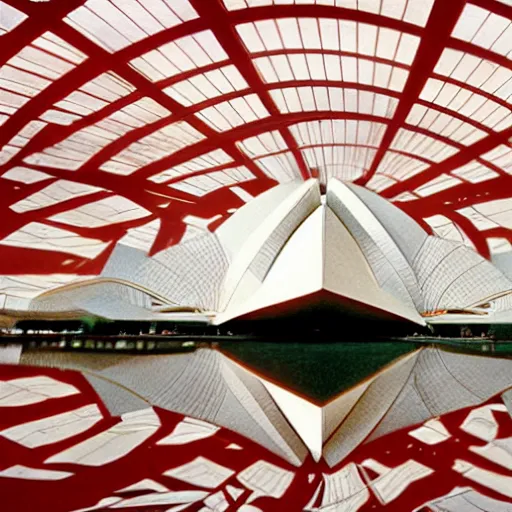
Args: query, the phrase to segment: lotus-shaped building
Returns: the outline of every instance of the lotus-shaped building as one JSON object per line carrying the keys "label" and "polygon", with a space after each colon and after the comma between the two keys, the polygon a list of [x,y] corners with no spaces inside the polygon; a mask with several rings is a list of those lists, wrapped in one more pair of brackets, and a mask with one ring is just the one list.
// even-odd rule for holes
{"label": "lotus-shaped building", "polygon": [[118,242],[98,276],[59,287],[36,296],[28,305],[28,310],[49,313],[90,313],[114,319],[163,319],[196,318],[217,324],[236,319],[273,318],[321,306],[333,307],[349,317],[414,322],[422,325],[436,321],[489,323],[510,321],[512,317],[512,282],[507,275],[507,267],[500,268],[463,244],[428,234],[421,226],[399,208],[367,189],[335,179],[328,180],[325,194],[321,195],[320,183],[314,179],[303,182],[292,182],[266,191],[239,209],[215,230],[189,228],[179,243],[154,254],[147,253],[149,227],[135,230]]}
{"label": "lotus-shaped building", "polygon": [[[351,333],[418,332],[432,324],[512,324],[512,0],[0,0],[0,512],[510,512],[512,508],[512,363],[509,344],[491,340],[445,345],[424,338],[345,344]],[[6,329],[21,319],[81,319],[84,315],[117,320],[192,322],[225,327],[201,328],[202,332],[258,332],[287,334],[286,343],[257,343],[255,353],[267,357],[265,366],[234,355],[250,348],[248,336],[232,337],[206,349],[185,338],[189,353],[159,354],[179,338],[83,335],[17,335]],[[329,400],[315,401],[290,376],[334,383]],[[309,342],[306,327],[326,327],[336,343]]]}

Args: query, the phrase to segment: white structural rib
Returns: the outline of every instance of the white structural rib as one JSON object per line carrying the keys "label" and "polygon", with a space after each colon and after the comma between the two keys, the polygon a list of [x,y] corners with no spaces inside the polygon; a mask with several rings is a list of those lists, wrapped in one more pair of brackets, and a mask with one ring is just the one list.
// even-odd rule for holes
{"label": "white structural rib", "polygon": [[380,288],[359,246],[347,229],[328,206],[320,205],[296,230],[281,250],[262,284],[244,301],[232,303],[226,312],[216,317],[216,323],[221,323],[233,318],[294,300],[304,298],[319,292],[326,292],[340,297],[330,299],[341,304],[349,309],[356,308],[368,309],[386,318],[405,319],[424,326],[424,321],[413,306],[400,301]]}
{"label": "white structural rib", "polygon": [[[327,197],[327,203],[352,234],[372,269],[376,279],[383,288],[395,297],[414,308],[422,310],[422,299],[418,283],[411,264],[413,258],[427,234],[409,217],[395,207],[380,198],[374,199],[375,194],[362,194],[360,187],[350,186],[337,180],[330,180],[328,184]],[[400,239],[398,243],[397,227],[393,224],[394,220],[401,228],[413,234],[412,241]],[[383,224],[387,220],[387,227]]]}
{"label": "white structural rib", "polygon": [[[262,282],[280,251],[290,237],[297,228],[314,210],[320,203],[320,194],[318,183],[314,180],[309,180],[295,189],[279,202],[272,211],[251,233],[237,252],[229,267],[223,283],[221,303],[221,311],[234,304],[240,303],[251,295]],[[238,212],[227,222],[233,223],[237,222]],[[242,208],[239,215],[245,215]]]}
{"label": "white structural rib", "polygon": [[369,436],[392,405],[408,379],[415,365],[419,352],[419,350],[406,356],[374,378],[368,387],[354,405],[324,447],[324,457],[329,466],[333,467],[347,456]]}
{"label": "white structural rib", "polygon": [[293,181],[288,183],[276,186],[259,195],[254,199],[249,201],[240,208],[225,222],[218,228],[215,232],[230,261],[234,260],[241,249],[254,232],[276,208],[292,194],[303,186],[303,181]]}
{"label": "white structural rib", "polygon": [[324,275],[323,289],[391,314],[397,317],[406,319],[424,326],[424,321],[413,307],[405,304],[383,290],[377,283],[365,257],[354,238],[329,207],[325,207]]}
{"label": "white structural rib", "polygon": [[286,418],[308,448],[316,462],[320,460],[322,453],[323,438],[322,433],[322,408],[313,404],[309,401],[298,396],[282,387],[261,379],[263,383]]}
{"label": "white structural rib", "polygon": [[323,206],[318,206],[316,210],[309,216],[293,234],[281,250],[262,284],[246,301],[236,304],[232,304],[225,312],[218,315],[215,322],[219,324],[252,311],[314,293],[322,289],[323,241]]}

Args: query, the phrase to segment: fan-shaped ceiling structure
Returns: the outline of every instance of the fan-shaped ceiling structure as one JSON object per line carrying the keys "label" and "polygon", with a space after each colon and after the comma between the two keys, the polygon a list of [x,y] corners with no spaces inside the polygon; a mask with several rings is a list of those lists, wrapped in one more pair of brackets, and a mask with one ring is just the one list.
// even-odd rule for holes
{"label": "fan-shaped ceiling structure", "polygon": [[141,0],[0,0],[0,255],[0,273],[49,275],[58,285],[82,275],[98,275],[121,238],[137,235],[152,255],[180,241],[190,225],[215,230],[242,205],[275,185],[297,180],[338,178],[368,187],[395,203],[431,233],[465,242],[487,258],[511,249],[512,167],[512,7],[507,0]]}

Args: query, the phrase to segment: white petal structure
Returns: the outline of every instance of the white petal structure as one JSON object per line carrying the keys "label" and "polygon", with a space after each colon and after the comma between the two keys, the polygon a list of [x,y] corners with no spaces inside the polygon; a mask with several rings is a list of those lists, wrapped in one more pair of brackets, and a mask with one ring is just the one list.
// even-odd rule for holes
{"label": "white petal structure", "polygon": [[[379,290],[395,298],[386,310],[374,287],[359,295],[346,283],[326,283],[334,276],[322,276],[321,290],[334,286],[329,302],[343,303],[345,313],[361,307],[365,315],[413,321],[412,312],[435,314],[435,319],[467,322],[470,309],[492,301],[481,324],[512,319],[512,306],[495,295],[511,291],[512,251],[502,249],[510,243],[512,172],[511,54],[512,50],[510,0],[437,1],[424,0],[85,0],[58,8],[56,0],[32,0],[26,8],[14,1],[0,0],[0,36],[8,49],[0,66],[0,189],[2,193],[0,237],[0,274],[81,273],[84,266],[96,276],[120,274],[168,299],[166,303],[211,312],[206,321],[222,321],[250,314],[261,315],[282,296],[264,284],[282,249],[319,204],[320,193],[326,193],[325,210],[332,210],[360,248],[338,271],[347,272],[365,262]],[[345,253],[326,239],[319,245],[336,260]],[[344,231],[328,219],[328,230],[338,242],[346,239]],[[205,233],[191,245],[185,233],[191,224]],[[307,285],[293,289],[303,294],[285,301],[304,301]],[[121,317],[123,306],[106,311],[109,318]],[[28,305],[9,301],[10,309],[27,309]],[[138,310],[129,311],[133,317],[151,319]],[[452,243],[464,245],[469,252],[455,250]],[[444,239],[439,244],[430,233]]]}
{"label": "white petal structure", "polygon": [[310,451],[315,461],[319,461],[321,457],[323,441],[322,434],[322,408],[314,405],[309,401],[294,394],[278,386],[267,381],[263,381],[265,386],[278,406]]}
{"label": "white petal structure", "polygon": [[[503,403],[484,404],[488,400],[511,387],[512,361],[505,358],[463,354],[432,347],[426,347],[407,354],[325,404],[315,404],[275,383],[271,383],[235,362],[219,351],[202,349],[189,354],[144,356],[123,356],[121,361],[98,355],[102,368],[91,369],[89,355],[46,353],[38,356],[37,364],[87,370],[86,375],[106,404],[116,404],[114,410],[127,421],[129,412],[144,406],[144,401],[127,400],[126,393],[143,397],[154,406],[173,411],[186,417],[163,436],[159,433],[154,439],[156,446],[184,449],[199,450],[205,443],[216,441],[220,426],[232,430],[260,445],[295,467],[301,467],[309,455],[326,462],[330,468],[336,467],[360,446],[402,429],[410,442],[426,449],[443,450],[445,443],[453,443],[457,436],[452,424],[448,429],[438,416],[467,407],[473,407],[456,427],[473,436],[475,446],[489,445],[485,453],[501,459],[508,447],[503,439],[496,438],[500,418],[509,416]],[[101,442],[112,440],[112,451],[109,443],[104,455],[122,448],[121,444],[139,435],[126,425],[127,433],[122,437],[115,437],[116,430],[124,428],[122,423],[90,439],[92,449]],[[232,441],[223,446],[227,458],[244,458],[247,448],[241,441]],[[79,446],[70,448],[78,460],[85,449]],[[155,426],[141,425],[141,431],[147,429],[154,431]],[[90,457],[101,457],[100,451]]]}
{"label": "white petal structure", "polygon": [[[158,231],[165,228],[157,221],[141,220],[141,226],[130,230],[113,249],[100,275],[90,280],[78,280],[39,294],[34,290],[28,309],[49,314],[57,312],[91,313],[113,319],[180,320],[179,314],[172,312],[172,308],[187,308],[195,310],[190,318],[216,325],[232,320],[283,318],[298,311],[327,304],[347,317],[420,324],[450,322],[502,322],[512,318],[512,280],[496,266],[463,243],[439,238],[428,234],[419,224],[396,206],[366,189],[334,179],[328,181],[326,194],[322,198],[318,181],[311,179],[305,182],[291,181],[268,190],[240,207],[212,233],[201,223],[187,231],[181,242],[149,255],[150,247],[158,240]],[[141,209],[131,208],[127,202],[123,207],[132,222],[138,220]],[[157,310],[152,304],[154,300],[163,305]],[[171,308],[171,312],[162,313],[162,308]]]}

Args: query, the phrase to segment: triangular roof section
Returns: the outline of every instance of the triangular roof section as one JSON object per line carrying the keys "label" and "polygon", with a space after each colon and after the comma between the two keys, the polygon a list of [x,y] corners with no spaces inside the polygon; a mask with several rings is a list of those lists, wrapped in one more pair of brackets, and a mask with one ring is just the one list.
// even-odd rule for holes
{"label": "triangular roof section", "polygon": [[[272,196],[273,204],[266,205],[268,197],[264,197],[263,207],[268,206],[272,208],[269,213],[264,210],[263,217],[251,232],[249,226],[245,226],[246,234],[242,235],[245,240],[233,258],[222,285],[222,295],[220,311],[227,310],[230,306],[239,304],[251,296],[266,277],[277,256],[290,237],[298,227],[316,208],[320,203],[320,192],[318,182],[314,180],[310,180],[293,189],[285,198]],[[243,209],[234,215],[225,229],[231,224],[240,227],[239,217],[246,217]],[[253,205],[248,204],[245,208],[252,209]]]}
{"label": "triangular roof section", "polygon": [[[410,261],[412,247],[414,253],[420,250],[423,242],[427,235],[413,220],[394,206],[378,197],[374,201],[372,193],[365,194],[363,188],[343,183],[338,180],[330,180],[327,189],[327,203],[353,235],[365,256],[379,284],[387,291],[403,302],[422,311],[423,302],[420,289]],[[413,239],[409,240],[402,232],[407,233],[409,228]]]}
{"label": "triangular roof section", "polygon": [[246,299],[239,302],[233,302],[224,314],[218,316],[214,322],[219,323],[249,315],[254,318],[258,317],[258,311],[263,311],[264,316],[272,315],[272,308],[283,311],[287,309],[293,310],[301,307],[301,300],[305,304],[313,303],[320,301],[337,303],[348,311],[353,310],[388,319],[403,319],[424,325],[424,321],[413,307],[403,303],[381,289],[363,253],[352,235],[328,206],[322,204],[293,231],[275,256],[263,281],[259,282],[254,278],[247,286],[251,286],[252,294],[246,294]]}
{"label": "triangular roof section", "polygon": [[393,317],[406,319],[424,326],[424,321],[415,309],[403,303],[384,291],[379,285],[362,251],[352,235],[332,211],[330,207],[326,206],[324,216],[324,274],[323,289],[352,300],[369,306]]}
{"label": "triangular roof section", "polygon": [[323,437],[322,432],[322,420],[323,412],[322,408],[284,388],[263,379],[260,379],[269,392],[281,411],[307,447],[315,461],[318,462],[322,456]]}

